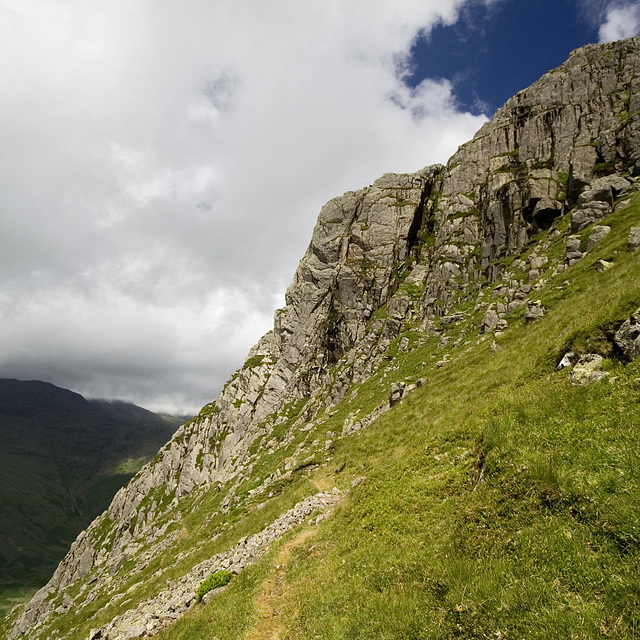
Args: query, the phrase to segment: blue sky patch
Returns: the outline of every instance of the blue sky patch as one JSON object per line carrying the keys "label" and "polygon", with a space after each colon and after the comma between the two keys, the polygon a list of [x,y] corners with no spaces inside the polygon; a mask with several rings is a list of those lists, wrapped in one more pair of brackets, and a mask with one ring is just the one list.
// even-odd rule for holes
{"label": "blue sky patch", "polygon": [[488,8],[483,4],[473,4],[464,8],[460,20],[451,26],[437,26],[426,36],[419,37],[413,46],[411,60],[412,73],[406,79],[408,86],[415,87],[425,78],[445,78],[452,82],[459,109],[490,115],[510,97],[536,80],[543,74],[564,62],[571,50],[598,39],[598,29],[582,5],[573,0],[503,0]]}

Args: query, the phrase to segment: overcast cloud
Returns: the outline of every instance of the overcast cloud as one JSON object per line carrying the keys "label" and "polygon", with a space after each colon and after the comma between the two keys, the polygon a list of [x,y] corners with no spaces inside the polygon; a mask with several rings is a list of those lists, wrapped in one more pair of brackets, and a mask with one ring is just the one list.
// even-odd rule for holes
{"label": "overcast cloud", "polygon": [[[273,309],[283,304],[283,293],[309,240],[319,209],[330,197],[364,186],[386,171],[415,171],[428,164],[444,161],[481,126],[485,118],[458,111],[448,81],[425,81],[413,91],[403,83],[413,39],[438,24],[453,24],[466,0],[268,0],[97,1],[85,0],[0,0],[0,177],[0,377],[41,378],[90,396],[125,398],[152,409],[193,412],[213,398],[252,345],[272,325]],[[624,24],[612,9],[600,34],[616,33]]]}
{"label": "overcast cloud", "polygon": [[640,5],[636,0],[619,2],[617,1],[612,2],[607,5],[604,17],[604,21],[601,25],[599,31],[599,42],[606,42],[634,36],[640,32]]}

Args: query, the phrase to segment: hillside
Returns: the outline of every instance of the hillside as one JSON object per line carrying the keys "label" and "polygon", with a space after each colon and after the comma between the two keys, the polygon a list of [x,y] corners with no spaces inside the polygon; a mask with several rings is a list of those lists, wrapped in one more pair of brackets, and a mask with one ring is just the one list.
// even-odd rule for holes
{"label": "hillside", "polygon": [[387,174],[360,191],[347,193],[325,205],[271,331],[261,339],[215,401],[205,406],[115,497],[108,510],[79,536],[47,585],[5,623],[9,638],[123,639],[151,636],[162,638],[633,638],[640,625],[640,457],[637,445],[640,428],[640,261],[640,38],[575,50],[566,63],[511,99],[446,163],[411,174]]}
{"label": "hillside", "polygon": [[170,438],[181,422],[176,419],[164,418],[129,403],[86,400],[80,395],[45,382],[0,379],[0,563],[0,606],[22,591],[34,591],[49,577],[79,532],[107,508],[114,495]]}

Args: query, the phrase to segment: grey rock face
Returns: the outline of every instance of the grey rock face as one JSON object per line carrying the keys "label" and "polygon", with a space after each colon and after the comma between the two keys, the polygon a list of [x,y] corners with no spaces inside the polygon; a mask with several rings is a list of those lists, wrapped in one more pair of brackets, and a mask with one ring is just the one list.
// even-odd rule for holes
{"label": "grey rock face", "polygon": [[640,136],[637,120],[627,118],[626,96],[638,94],[637,41],[633,39],[605,47],[589,46],[574,51],[567,62],[509,100],[467,145],[463,146],[448,164],[449,174],[445,180],[445,193],[475,193],[477,202],[483,195],[481,213],[485,225],[481,265],[491,271],[491,260],[523,245],[533,230],[548,228],[555,218],[579,202],[577,228],[598,220],[610,209],[612,196],[628,187],[618,177],[599,179],[597,173],[599,166],[611,166],[616,161],[636,172],[640,154],[635,144]]}

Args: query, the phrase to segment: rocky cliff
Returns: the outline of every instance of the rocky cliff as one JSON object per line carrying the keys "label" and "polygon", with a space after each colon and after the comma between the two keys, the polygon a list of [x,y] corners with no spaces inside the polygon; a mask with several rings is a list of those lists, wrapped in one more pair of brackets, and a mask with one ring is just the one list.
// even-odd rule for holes
{"label": "rocky cliff", "polygon": [[[80,611],[126,584],[122,566],[130,580],[177,544],[185,514],[211,502],[210,517],[226,518],[259,497],[277,494],[278,482],[329,457],[332,439],[356,433],[389,408],[388,389],[366,410],[346,416],[340,433],[321,434],[324,420],[398,352],[408,352],[435,337],[441,345],[462,345],[471,332],[481,340],[503,332],[519,307],[532,319],[545,313],[535,296],[549,278],[564,271],[607,234],[607,226],[597,224],[614,209],[614,202],[635,190],[640,167],[640,38],[604,45],[591,45],[573,52],[567,62],[509,100],[445,165],[430,166],[414,174],[387,174],[362,190],[337,197],[322,208],[308,248],[286,293],[286,306],[275,313],[274,328],[261,339],[215,401],[178,431],[170,443],[116,496],[108,510],[80,535],[48,584],[29,603],[14,624],[10,637],[46,637],[55,621],[71,609]],[[395,384],[391,389],[393,401],[421,382]],[[136,637],[109,632],[106,626],[93,637]],[[564,251],[547,251],[561,237]],[[154,631],[153,621],[138,634]],[[473,327],[464,321],[479,315]]]}

